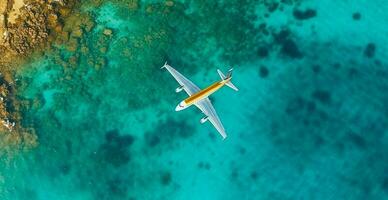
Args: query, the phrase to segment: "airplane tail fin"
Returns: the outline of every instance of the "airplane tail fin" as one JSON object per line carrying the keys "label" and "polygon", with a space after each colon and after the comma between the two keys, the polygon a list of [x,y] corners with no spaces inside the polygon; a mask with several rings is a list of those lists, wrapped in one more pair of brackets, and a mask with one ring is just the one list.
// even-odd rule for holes
{"label": "airplane tail fin", "polygon": [[229,80],[226,84],[226,85],[236,91],[238,91],[238,88],[231,82],[232,72],[233,68],[231,68],[228,72],[226,76],[218,69],[217,70],[218,73],[222,80],[224,80],[229,79]]}
{"label": "airplane tail fin", "polygon": [[167,67],[165,66],[168,66],[167,60],[165,63],[161,68],[162,69]]}

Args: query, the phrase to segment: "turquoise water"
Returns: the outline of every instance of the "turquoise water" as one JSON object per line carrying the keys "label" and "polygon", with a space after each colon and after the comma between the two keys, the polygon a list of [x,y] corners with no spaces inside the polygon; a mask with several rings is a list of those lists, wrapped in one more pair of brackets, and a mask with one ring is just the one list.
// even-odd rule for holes
{"label": "turquoise water", "polygon": [[[10,157],[2,156],[0,168],[0,199],[386,199],[388,195],[388,96],[386,92],[388,88],[387,48],[385,44],[388,39],[387,13],[388,4],[381,0],[356,2],[323,0],[289,1],[236,1],[215,2],[211,1],[180,1],[170,5],[157,1],[141,1],[136,9],[132,9],[128,1],[105,1],[98,8],[86,3],[79,10],[92,16],[95,26],[78,39],[79,44],[74,52],[67,50],[66,45],[58,45],[50,51],[31,60],[17,76],[18,97],[34,105],[23,112],[23,125],[35,128],[39,144],[36,148]],[[175,107],[187,94],[174,92],[177,84],[167,72],[159,69],[166,61],[202,88],[219,79],[215,69],[228,70],[230,65],[234,67],[233,83],[241,90],[237,93],[226,87],[210,97],[229,135],[224,142],[209,122],[201,125],[199,120],[203,117],[199,110],[192,108],[179,112],[174,111]],[[102,34],[107,27],[113,31],[111,36]]]}

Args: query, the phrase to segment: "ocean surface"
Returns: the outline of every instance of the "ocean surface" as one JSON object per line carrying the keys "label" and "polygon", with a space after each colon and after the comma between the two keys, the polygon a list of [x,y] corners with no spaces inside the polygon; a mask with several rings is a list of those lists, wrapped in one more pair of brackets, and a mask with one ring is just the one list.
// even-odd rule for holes
{"label": "ocean surface", "polygon": [[[279,200],[292,199],[388,199],[388,3],[384,0],[365,1],[303,0],[272,1],[229,0],[219,1],[207,0],[155,1],[115,0],[82,1],[75,14],[64,22],[67,28],[79,27],[82,34],[72,32],[67,40],[53,45],[45,52],[33,56],[17,74],[18,98],[31,103],[31,107],[23,111],[23,125],[34,128],[38,138],[38,147],[10,156],[2,156],[0,164],[0,199],[58,200],[105,199],[167,199]],[[199,124],[203,114],[194,106],[178,113],[174,111],[177,104],[187,96],[184,92],[176,93],[177,83],[167,71],[159,69],[166,61],[201,88],[219,80],[216,68],[226,72],[230,67],[234,67],[233,82],[240,90],[236,92],[225,87],[210,97],[228,135],[224,141],[210,123]]]}

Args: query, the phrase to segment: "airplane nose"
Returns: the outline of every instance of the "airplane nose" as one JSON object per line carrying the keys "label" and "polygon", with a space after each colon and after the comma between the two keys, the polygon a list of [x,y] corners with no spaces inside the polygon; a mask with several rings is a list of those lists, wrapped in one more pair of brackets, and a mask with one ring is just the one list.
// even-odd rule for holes
{"label": "airplane nose", "polygon": [[175,109],[175,111],[180,111],[184,109],[185,108],[180,106],[182,105],[178,104]]}
{"label": "airplane nose", "polygon": [[176,106],[175,111],[180,111],[186,108],[186,105],[184,101],[181,102]]}

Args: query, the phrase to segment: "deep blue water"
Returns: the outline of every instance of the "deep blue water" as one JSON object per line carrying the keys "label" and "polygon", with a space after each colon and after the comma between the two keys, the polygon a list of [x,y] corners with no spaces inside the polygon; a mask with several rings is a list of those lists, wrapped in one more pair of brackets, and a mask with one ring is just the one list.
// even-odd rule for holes
{"label": "deep blue water", "polygon": [[[23,112],[23,125],[35,128],[39,145],[34,149],[1,158],[0,173],[0,199],[388,199],[388,62],[387,57],[388,25],[388,5],[384,0],[366,1],[302,0],[286,1],[209,1],[168,2],[160,1],[102,1],[101,5],[91,4],[86,1],[78,11],[92,21],[93,26],[89,32],[86,17],[77,17],[67,20],[69,30],[79,25],[85,33],[79,38],[71,34],[69,41],[56,45],[44,54],[33,58],[17,75],[19,98],[30,102],[33,106]],[[174,111],[176,105],[188,95],[174,92],[178,85],[166,71],[159,69],[166,61],[202,88],[218,80],[217,67],[224,71],[234,66],[233,82],[241,90],[237,92],[225,87],[210,98],[229,135],[224,142],[210,123],[200,124],[201,112],[194,107],[180,112]],[[112,30],[112,34],[103,33],[107,29]]]}

